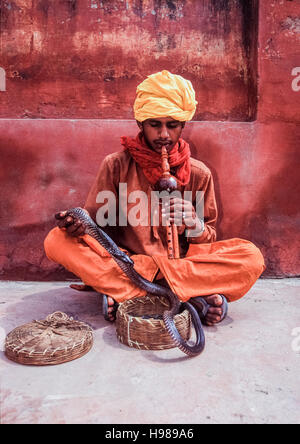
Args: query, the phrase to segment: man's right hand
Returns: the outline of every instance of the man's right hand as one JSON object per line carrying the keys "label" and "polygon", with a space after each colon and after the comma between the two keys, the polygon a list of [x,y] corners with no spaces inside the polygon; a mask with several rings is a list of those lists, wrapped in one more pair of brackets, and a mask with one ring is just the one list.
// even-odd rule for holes
{"label": "man's right hand", "polygon": [[57,224],[59,228],[64,230],[71,236],[76,237],[84,235],[85,231],[85,227],[84,226],[79,220],[79,219],[71,217],[72,216],[67,215],[67,211],[61,211],[54,216],[57,220]]}

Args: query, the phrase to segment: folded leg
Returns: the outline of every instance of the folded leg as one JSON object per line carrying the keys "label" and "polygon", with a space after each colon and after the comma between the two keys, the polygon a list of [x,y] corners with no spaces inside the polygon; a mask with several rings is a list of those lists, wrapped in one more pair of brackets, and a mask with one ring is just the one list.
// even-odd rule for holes
{"label": "folded leg", "polygon": [[[144,296],[146,292],[137,287],[122,271],[106,250],[94,239],[87,235],[82,238],[74,238],[70,236],[64,231],[58,228],[53,228],[45,239],[44,246],[47,257],[51,260],[63,266],[82,280],[87,285],[93,287],[96,291],[110,296],[118,302],[137,297]],[[151,257],[143,255],[133,255],[131,257],[135,264],[135,269],[144,277],[149,280],[153,280],[158,270],[157,266]]]}
{"label": "folded leg", "polygon": [[227,240],[215,242],[210,244],[191,244],[187,254],[185,258],[176,260],[169,260],[162,256],[153,256],[154,259],[170,287],[182,301],[186,302],[191,298],[199,296],[207,296],[217,294],[223,294],[229,302],[237,300],[245,295],[250,289],[265,269],[264,260],[260,250],[252,243],[246,240],[236,238]]}

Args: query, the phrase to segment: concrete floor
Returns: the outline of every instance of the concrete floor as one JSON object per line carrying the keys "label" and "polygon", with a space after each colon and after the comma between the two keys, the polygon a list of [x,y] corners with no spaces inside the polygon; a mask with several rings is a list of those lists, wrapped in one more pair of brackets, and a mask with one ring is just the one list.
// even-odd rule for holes
{"label": "concrete floor", "polygon": [[[95,292],[80,293],[68,288],[68,283],[0,282],[1,350],[1,424],[45,423],[101,423],[112,424],[123,423],[174,424],[229,423],[300,423],[300,279],[260,280],[242,300],[230,305],[228,318],[218,327],[205,327],[206,347],[202,355],[195,358],[188,358],[178,349],[159,351],[139,351],[120,344],[115,333],[115,326],[106,322],[101,315],[101,299]],[[17,326],[35,319],[40,319],[57,310],[63,311],[91,324],[94,329],[94,344],[90,352],[81,358],[61,365],[44,367],[24,366],[8,360],[3,353],[4,336]]]}

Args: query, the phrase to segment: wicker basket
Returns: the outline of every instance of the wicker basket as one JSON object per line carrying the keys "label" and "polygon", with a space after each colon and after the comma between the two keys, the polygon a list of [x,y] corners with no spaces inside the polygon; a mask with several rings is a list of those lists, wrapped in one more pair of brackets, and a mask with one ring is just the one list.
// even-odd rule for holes
{"label": "wicker basket", "polygon": [[[165,328],[164,323],[162,319],[162,315],[165,310],[169,308],[169,303],[167,299],[151,295],[139,298],[132,299],[120,304],[117,312],[116,323],[116,328],[117,336],[121,343],[136,348],[146,350],[159,350],[172,348],[176,347],[171,337]],[[174,317],[175,324],[183,339],[188,340],[191,334],[191,320],[189,311],[185,310]]]}
{"label": "wicker basket", "polygon": [[20,326],[11,331],[6,337],[5,346],[5,354],[9,359],[21,364],[34,365],[50,365],[59,364],[79,358],[88,352],[92,346],[93,342],[93,336],[92,329],[84,323],[73,319],[62,312],[56,312],[47,316],[45,320],[34,321]]}

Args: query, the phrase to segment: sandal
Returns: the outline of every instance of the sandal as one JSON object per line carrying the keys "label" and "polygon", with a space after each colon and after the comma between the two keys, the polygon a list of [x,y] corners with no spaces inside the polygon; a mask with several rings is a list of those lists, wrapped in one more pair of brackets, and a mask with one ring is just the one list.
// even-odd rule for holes
{"label": "sandal", "polygon": [[113,309],[109,314],[108,311],[108,306],[109,308],[108,301],[108,296],[104,294],[103,295],[102,309],[103,315],[105,320],[109,322],[114,322],[116,319],[116,315],[119,304],[115,301],[112,307]]}
{"label": "sandal", "polygon": [[[222,298],[222,305],[220,306],[213,306],[206,301],[205,298],[198,296],[200,297],[195,297],[191,298],[188,302],[192,304],[197,310],[200,318],[203,324],[207,326],[206,320],[206,316],[210,307],[214,307],[223,309],[222,310],[221,319],[217,322],[216,322],[212,324],[217,324],[221,322],[226,318],[228,311],[228,303],[224,295],[220,295]],[[208,325],[211,326],[211,323]]]}

